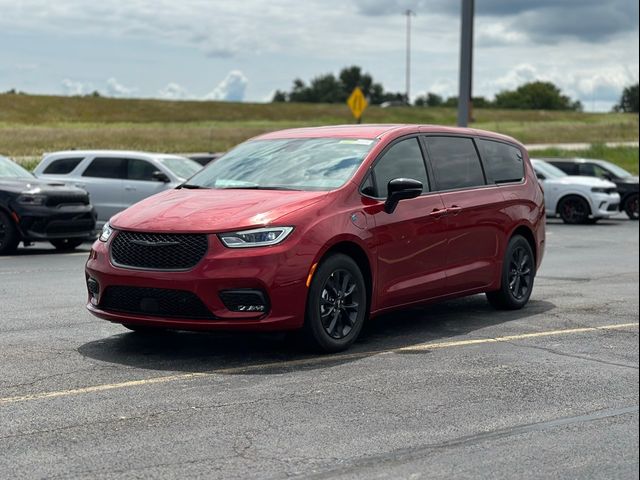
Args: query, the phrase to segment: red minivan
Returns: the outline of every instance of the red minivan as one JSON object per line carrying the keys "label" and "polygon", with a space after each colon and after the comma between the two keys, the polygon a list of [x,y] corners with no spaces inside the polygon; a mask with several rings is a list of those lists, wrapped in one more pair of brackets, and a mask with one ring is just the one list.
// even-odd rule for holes
{"label": "red minivan", "polygon": [[531,294],[535,275],[543,256],[545,237],[544,197],[524,147],[512,138],[480,130],[418,125],[350,125],[286,130],[262,135],[241,144],[176,188],[148,198],[113,217],[94,244],[86,268],[89,312],[138,332],[160,328],[190,330],[244,330],[283,331],[300,329],[315,348],[332,353],[347,348],[358,336],[367,317],[430,301],[485,292],[490,303],[498,308],[515,309],[525,306]]}

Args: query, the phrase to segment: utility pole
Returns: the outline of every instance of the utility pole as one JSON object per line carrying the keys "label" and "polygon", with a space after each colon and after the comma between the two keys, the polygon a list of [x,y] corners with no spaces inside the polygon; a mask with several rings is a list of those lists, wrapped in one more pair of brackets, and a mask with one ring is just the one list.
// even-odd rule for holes
{"label": "utility pole", "polygon": [[417,15],[412,10],[408,9],[404,12],[407,18],[406,39],[406,99],[407,103],[410,103],[410,58],[411,36],[411,16]]}
{"label": "utility pole", "polygon": [[471,101],[472,94],[473,40],[474,6],[474,0],[462,0],[461,38],[460,61],[460,73],[458,103],[458,126],[466,127],[471,117],[472,106]]}

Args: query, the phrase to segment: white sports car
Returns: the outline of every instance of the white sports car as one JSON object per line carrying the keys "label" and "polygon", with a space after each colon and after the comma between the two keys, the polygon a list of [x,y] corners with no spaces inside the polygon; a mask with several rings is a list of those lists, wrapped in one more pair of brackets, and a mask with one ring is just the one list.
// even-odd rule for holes
{"label": "white sports car", "polygon": [[576,224],[593,223],[602,218],[607,218],[617,213],[620,200],[616,185],[609,181],[593,177],[568,175],[558,168],[542,160],[532,159],[531,161],[537,176],[544,190],[545,200],[545,205],[547,216],[560,216],[565,223]]}

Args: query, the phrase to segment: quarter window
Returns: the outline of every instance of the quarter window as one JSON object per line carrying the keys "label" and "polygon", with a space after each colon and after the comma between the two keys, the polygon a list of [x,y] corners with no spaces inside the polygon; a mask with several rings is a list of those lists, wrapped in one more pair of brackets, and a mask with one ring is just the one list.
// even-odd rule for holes
{"label": "quarter window", "polygon": [[95,158],[83,173],[83,176],[88,177],[108,178],[115,179],[125,179],[127,159],[121,158]]}
{"label": "quarter window", "polygon": [[479,139],[478,144],[482,155],[482,159],[488,178],[495,183],[518,182],[524,178],[524,165],[522,153],[518,148],[501,142],[489,140]]}
{"label": "quarter window", "polygon": [[43,174],[67,174],[74,170],[75,168],[83,159],[82,157],[77,158],[65,158],[57,159],[53,161],[44,169]]}
{"label": "quarter window", "polygon": [[424,191],[428,190],[428,181],[424,162],[421,150],[417,138],[410,138],[399,142],[390,147],[390,148],[376,164],[373,171],[374,181],[374,186],[377,197],[386,197],[388,188],[389,181],[396,178],[410,178],[422,182]]}
{"label": "quarter window", "polygon": [[434,171],[436,184],[439,190],[446,190],[486,185],[482,168],[472,139],[460,137],[434,137],[430,136],[426,138],[430,161]]}

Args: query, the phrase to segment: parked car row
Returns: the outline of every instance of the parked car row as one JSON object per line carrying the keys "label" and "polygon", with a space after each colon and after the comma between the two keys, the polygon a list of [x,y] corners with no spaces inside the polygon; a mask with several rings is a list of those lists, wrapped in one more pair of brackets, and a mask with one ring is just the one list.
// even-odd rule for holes
{"label": "parked car row", "polygon": [[[71,150],[46,154],[34,170],[35,176],[8,159],[0,157],[0,254],[13,250],[21,241],[28,245],[35,240],[47,240],[60,249],[73,249],[91,236],[94,228],[98,230],[113,216],[139,201],[183,183],[201,169],[222,157],[222,153],[199,153],[186,156],[115,150]],[[537,176],[544,189],[547,216],[560,216],[564,222],[572,224],[591,223],[623,211],[632,219],[638,219],[638,177],[607,161],[576,158],[544,158],[531,161]],[[95,218],[95,226],[88,221],[87,211]]]}

